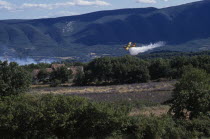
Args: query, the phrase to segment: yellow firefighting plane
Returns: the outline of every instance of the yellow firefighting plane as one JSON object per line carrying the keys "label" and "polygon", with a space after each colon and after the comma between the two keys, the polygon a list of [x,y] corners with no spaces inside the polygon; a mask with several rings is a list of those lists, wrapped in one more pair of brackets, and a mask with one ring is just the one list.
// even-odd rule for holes
{"label": "yellow firefighting plane", "polygon": [[136,43],[129,42],[128,44],[123,47],[127,50],[128,50],[133,47],[136,47]]}

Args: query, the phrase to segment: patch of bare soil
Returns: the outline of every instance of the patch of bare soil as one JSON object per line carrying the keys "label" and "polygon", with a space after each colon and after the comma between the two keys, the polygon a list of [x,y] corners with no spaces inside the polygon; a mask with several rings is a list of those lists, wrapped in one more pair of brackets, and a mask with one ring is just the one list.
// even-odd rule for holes
{"label": "patch of bare soil", "polygon": [[143,115],[148,116],[152,115],[160,117],[163,115],[167,114],[170,108],[168,105],[161,105],[157,106],[149,107],[144,107],[144,108],[140,110],[138,109],[134,109],[130,112],[130,116],[134,116]]}

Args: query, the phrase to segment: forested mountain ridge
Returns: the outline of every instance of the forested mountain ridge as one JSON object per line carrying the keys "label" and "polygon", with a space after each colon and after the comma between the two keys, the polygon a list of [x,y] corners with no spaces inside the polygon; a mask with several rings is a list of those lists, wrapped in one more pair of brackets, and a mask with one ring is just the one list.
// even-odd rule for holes
{"label": "forested mountain ridge", "polygon": [[[93,52],[103,54],[117,55],[125,54],[124,50],[120,49],[120,46],[130,41],[145,44],[160,41],[164,41],[169,45],[168,50],[174,49],[172,50],[180,49],[181,51],[185,49],[183,45],[195,40],[198,42],[187,44],[193,47],[193,51],[201,48],[203,50],[210,49],[209,39],[210,35],[210,1],[208,0],[201,1],[178,6],[160,9],[154,8],[121,9],[120,10],[102,11],[82,15],[54,18],[27,20],[4,20],[0,21],[0,44],[1,48],[0,53],[2,55],[6,53],[25,56],[31,55],[38,56],[81,56]],[[207,40],[203,43],[201,40]],[[112,50],[120,50],[116,52]],[[198,43],[201,46],[197,46]]]}

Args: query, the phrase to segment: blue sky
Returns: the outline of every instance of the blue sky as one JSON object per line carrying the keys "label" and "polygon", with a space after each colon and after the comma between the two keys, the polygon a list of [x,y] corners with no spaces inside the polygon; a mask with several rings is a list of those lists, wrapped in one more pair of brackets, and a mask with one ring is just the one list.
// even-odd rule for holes
{"label": "blue sky", "polygon": [[186,3],[194,2],[200,0],[0,0],[0,20],[7,19],[30,19],[54,17],[65,16],[81,14],[86,13],[103,10],[121,9],[124,8],[133,8],[154,7],[160,8],[178,5]]}

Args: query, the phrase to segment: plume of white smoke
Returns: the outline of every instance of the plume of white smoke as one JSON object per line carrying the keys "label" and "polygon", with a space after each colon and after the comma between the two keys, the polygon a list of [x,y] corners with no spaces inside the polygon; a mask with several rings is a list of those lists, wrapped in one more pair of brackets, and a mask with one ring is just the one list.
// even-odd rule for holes
{"label": "plume of white smoke", "polygon": [[144,45],[141,47],[133,47],[129,49],[130,54],[133,55],[139,55],[137,54],[141,53],[151,50],[155,48],[161,47],[165,45],[165,42],[159,42],[152,44],[152,43],[148,45]]}
{"label": "plume of white smoke", "polygon": [[10,63],[11,62],[15,62],[20,65],[27,65],[32,64],[45,63],[49,63],[49,64],[56,61],[55,59],[44,59],[36,60],[32,58],[27,57],[23,58],[7,57],[9,58],[1,57],[0,55],[0,61],[8,61]]}
{"label": "plume of white smoke", "polygon": [[11,62],[15,62],[19,64],[20,65],[36,64],[41,63],[51,63],[57,61],[57,60],[52,58],[48,58],[36,59],[32,58],[25,56],[27,57],[19,57],[17,51],[16,53],[15,49],[13,49],[5,45],[0,44],[0,61],[8,61],[9,63]]}
{"label": "plume of white smoke", "polygon": [[24,65],[33,64],[31,63],[37,64],[37,63],[34,59],[30,58],[11,58],[7,60],[9,61],[7,62],[15,62],[19,64],[20,65]]}

